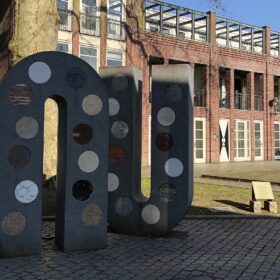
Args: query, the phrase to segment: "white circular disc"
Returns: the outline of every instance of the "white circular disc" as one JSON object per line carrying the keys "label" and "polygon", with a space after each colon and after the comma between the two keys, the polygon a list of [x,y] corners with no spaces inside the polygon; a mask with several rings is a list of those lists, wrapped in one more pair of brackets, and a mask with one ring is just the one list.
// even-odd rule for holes
{"label": "white circular disc", "polygon": [[173,177],[177,177],[181,175],[182,173],[184,168],[182,163],[179,159],[175,158],[170,158],[165,164],[165,171],[168,176]]}
{"label": "white circular disc", "polygon": [[19,202],[27,204],[32,202],[37,198],[38,194],[38,188],[36,184],[32,181],[28,180],[26,180],[21,182],[16,186],[15,191],[15,196],[16,198]]}
{"label": "white circular disc", "polygon": [[30,79],[34,82],[38,84],[41,84],[45,83],[50,79],[51,75],[51,70],[50,68],[46,63],[38,61],[38,62],[33,63],[29,68],[28,72]]}
{"label": "white circular disc", "polygon": [[109,116],[114,116],[118,114],[120,109],[120,105],[118,101],[114,98],[109,98]]}
{"label": "white circular disc", "polygon": [[91,116],[98,115],[102,110],[103,105],[102,102],[101,98],[99,96],[92,94],[85,96],[82,102],[82,105],[83,111],[87,114]]}
{"label": "white circular disc", "polygon": [[145,206],[142,211],[142,219],[148,224],[156,224],[160,219],[160,213],[159,208],[151,204],[146,206]]}
{"label": "white circular disc", "polygon": [[116,191],[118,189],[119,185],[119,179],[117,175],[113,173],[108,173],[108,191],[111,192]]}
{"label": "white circular disc", "polygon": [[91,151],[86,151],[80,155],[78,162],[78,164],[81,170],[86,173],[90,173],[94,171],[98,168],[99,164],[99,158],[97,154],[95,152]]}
{"label": "white circular disc", "polygon": [[124,138],[128,135],[129,131],[129,129],[127,123],[123,121],[117,121],[113,123],[111,130],[111,132],[115,138],[119,139],[123,139]]}
{"label": "white circular disc", "polygon": [[157,117],[159,123],[164,126],[169,126],[173,124],[175,120],[175,113],[171,108],[165,107],[158,112]]}
{"label": "white circular disc", "polygon": [[37,121],[34,118],[30,117],[23,117],[17,121],[16,126],[16,131],[19,136],[20,137],[24,139],[30,139],[34,138],[37,134],[39,130],[39,126]]}

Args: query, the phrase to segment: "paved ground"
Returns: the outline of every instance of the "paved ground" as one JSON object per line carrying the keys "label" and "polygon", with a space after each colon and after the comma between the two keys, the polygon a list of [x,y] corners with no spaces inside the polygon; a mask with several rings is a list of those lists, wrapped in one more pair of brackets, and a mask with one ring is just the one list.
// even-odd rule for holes
{"label": "paved ground", "polygon": [[147,238],[121,235],[108,233],[108,249],[91,252],[65,254],[61,252],[54,246],[53,231],[53,223],[44,223],[44,230],[43,235],[44,239],[42,252],[41,256],[12,259],[0,259],[0,280],[10,279],[14,280],[21,279],[77,279],[81,280],[88,279],[156,279],[199,280],[222,279],[280,279],[280,222],[276,219],[211,219],[185,219],[180,224],[169,236],[162,238]]}

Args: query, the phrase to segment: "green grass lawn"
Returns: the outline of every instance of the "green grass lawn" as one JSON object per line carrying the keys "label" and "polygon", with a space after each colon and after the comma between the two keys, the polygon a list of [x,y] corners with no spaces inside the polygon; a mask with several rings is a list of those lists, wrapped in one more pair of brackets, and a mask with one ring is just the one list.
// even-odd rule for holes
{"label": "green grass lawn", "polygon": [[[194,189],[194,193],[193,202],[188,214],[212,214],[207,208],[218,207],[226,207],[230,206],[236,213],[241,214],[252,214],[249,210],[249,202],[251,198],[251,190],[242,188],[221,186],[217,186],[205,184],[195,184]],[[43,193],[43,216],[55,216],[55,196],[56,192],[54,188],[44,188]],[[150,178],[143,178],[142,183],[142,191],[145,196],[148,197],[150,193]],[[279,205],[278,210],[279,215],[280,213],[280,192],[274,192],[274,196]],[[263,210],[263,214],[267,214],[267,212]]]}

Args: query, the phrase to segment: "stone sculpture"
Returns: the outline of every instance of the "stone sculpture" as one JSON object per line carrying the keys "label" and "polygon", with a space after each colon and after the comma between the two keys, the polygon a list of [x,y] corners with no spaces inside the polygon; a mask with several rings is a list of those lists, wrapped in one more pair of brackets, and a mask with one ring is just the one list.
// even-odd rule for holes
{"label": "stone sculpture", "polygon": [[107,215],[107,179],[108,137],[106,132],[108,125],[108,101],[107,92],[102,81],[95,71],[84,61],[72,55],[56,52],[43,52],[24,59],[10,70],[0,85],[0,109],[1,113],[0,130],[0,186],[1,190],[0,203],[0,255],[4,257],[30,255],[39,253],[41,249],[42,188],[44,106],[46,99],[51,98],[57,102],[59,109],[57,191],[56,230],[56,243],[65,251],[96,249],[106,247]]}
{"label": "stone sculpture", "polygon": [[[152,70],[152,132],[151,136],[152,172],[151,180],[152,186],[150,198],[145,198],[141,192],[141,121],[142,79],[140,70],[130,67],[100,69],[101,77],[84,61],[74,56],[58,52],[43,52],[31,56],[23,60],[10,70],[0,85],[0,110],[1,114],[0,129],[0,186],[1,190],[0,203],[0,257],[11,257],[38,254],[41,248],[42,192],[42,179],[44,128],[44,104],[48,98],[55,100],[59,109],[57,179],[56,244],[65,251],[98,249],[106,247],[107,208],[109,204],[108,220],[112,229],[120,233],[142,235],[162,235],[173,229],[183,217],[191,203],[193,187],[192,119],[192,91],[193,72],[190,66],[182,65],[154,66]],[[107,195],[107,187],[109,192],[109,202]]]}
{"label": "stone sculpture", "polygon": [[152,70],[152,108],[151,165],[151,195],[149,199],[142,196],[141,189],[141,120],[141,75],[138,70],[128,67],[101,70],[101,76],[107,86],[109,97],[110,131],[109,170],[108,181],[109,199],[108,220],[112,229],[120,233],[143,235],[163,235],[175,227],[185,214],[192,201],[193,181],[192,125],[193,121],[192,110],[192,91],[193,72],[190,66],[184,65],[168,65],[166,66],[154,66]]}

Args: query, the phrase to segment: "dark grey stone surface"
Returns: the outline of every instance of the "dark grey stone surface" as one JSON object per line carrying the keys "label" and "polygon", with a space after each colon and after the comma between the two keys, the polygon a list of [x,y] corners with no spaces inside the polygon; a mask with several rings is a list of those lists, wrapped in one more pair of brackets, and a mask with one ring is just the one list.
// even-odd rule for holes
{"label": "dark grey stone surface", "polygon": [[[33,55],[23,60],[10,70],[0,85],[0,110],[1,114],[0,129],[0,227],[0,256],[20,256],[40,253],[41,244],[42,180],[43,152],[44,111],[44,105],[47,98],[52,98],[57,102],[59,110],[58,153],[58,176],[56,234],[56,242],[65,251],[94,249],[106,247],[107,205],[108,136],[108,98],[106,89],[101,79],[87,63],[77,57],[59,52],[46,52]],[[72,188],[79,180],[85,180],[91,183],[94,190],[90,198],[85,201],[76,200],[72,194]],[[85,124],[93,128],[95,138],[86,140],[82,144],[75,141],[72,134],[74,129],[78,124]],[[92,158],[87,156],[90,152],[95,152],[99,160],[91,163]],[[14,147],[23,147],[29,152],[25,153]],[[94,172],[89,166],[95,165]],[[92,100],[98,100],[95,104]]]}
{"label": "dark grey stone surface", "polygon": [[[174,228],[183,217],[192,201],[193,183],[193,151],[192,128],[193,118],[192,114],[193,70],[189,65],[169,65],[167,66],[155,66],[152,70],[153,75],[152,92],[152,135],[151,139],[152,155],[152,187],[150,199],[144,198],[141,192],[141,109],[142,79],[140,71],[134,68],[128,67],[109,69],[101,69],[101,76],[105,82],[110,98],[115,102],[108,102],[115,107],[108,110],[115,113],[110,115],[110,147],[122,147],[124,157],[122,161],[113,160],[122,153],[110,152],[111,159],[109,163],[109,187],[109,202],[108,217],[110,226],[117,232],[126,234],[149,235],[162,235]],[[124,123],[128,126],[119,126],[115,123]],[[118,186],[113,185],[118,180]],[[110,178],[114,179],[114,182],[110,182]]]}
{"label": "dark grey stone surface", "polygon": [[11,259],[0,259],[0,280],[41,279],[59,279],[78,279],[83,280],[98,279],[161,279],[200,280],[269,279],[280,279],[280,224],[278,219],[209,219],[189,220],[183,219],[177,227],[165,237],[152,238],[123,235],[108,233],[108,247],[102,250],[87,252],[63,253],[55,246],[54,233],[54,223],[44,223],[42,251],[40,256]]}

